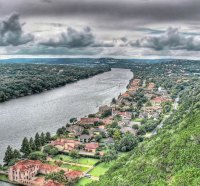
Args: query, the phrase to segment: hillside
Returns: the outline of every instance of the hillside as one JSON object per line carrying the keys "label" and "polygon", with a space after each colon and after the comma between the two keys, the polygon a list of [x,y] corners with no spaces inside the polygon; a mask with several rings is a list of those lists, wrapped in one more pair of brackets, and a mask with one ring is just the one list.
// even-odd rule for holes
{"label": "hillside", "polygon": [[143,142],[136,148],[132,151],[119,159],[115,163],[104,176],[102,176],[99,182],[93,183],[90,186],[103,186],[107,185],[112,186],[131,186],[129,185],[138,186],[148,185],[161,186],[169,185],[178,186],[195,186],[200,185],[200,166],[199,168],[200,157],[200,106],[199,102],[200,98],[200,91],[197,81],[195,85],[190,87],[181,94],[181,105],[179,111],[173,113],[164,124],[163,128],[159,130],[158,134],[149,139],[148,139]]}

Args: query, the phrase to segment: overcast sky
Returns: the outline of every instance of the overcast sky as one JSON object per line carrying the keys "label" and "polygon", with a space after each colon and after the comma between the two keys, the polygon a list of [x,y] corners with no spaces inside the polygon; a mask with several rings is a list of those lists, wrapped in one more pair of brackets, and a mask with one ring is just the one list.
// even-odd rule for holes
{"label": "overcast sky", "polygon": [[200,0],[175,0],[171,1],[161,0],[5,0],[0,0],[0,57],[13,56],[48,56],[89,57],[108,57],[131,58],[200,58]]}

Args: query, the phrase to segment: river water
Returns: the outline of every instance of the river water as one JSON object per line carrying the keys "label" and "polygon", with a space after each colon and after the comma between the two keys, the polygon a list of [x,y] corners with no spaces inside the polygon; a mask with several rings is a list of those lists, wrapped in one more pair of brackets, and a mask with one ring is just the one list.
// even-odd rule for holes
{"label": "river water", "polygon": [[133,75],[131,71],[127,69],[112,69],[112,71],[97,75],[88,79],[82,80],[75,83],[69,84],[63,87],[35,95],[28,96],[3,103],[0,104],[0,163],[1,163],[7,146],[10,145],[14,148],[20,148],[23,137],[29,137],[34,136],[36,132],[48,132],[55,133],[58,128],[66,124],[71,117],[82,117],[91,113],[95,113],[100,105],[109,104],[113,97],[117,97],[122,92],[126,91],[126,86]]}

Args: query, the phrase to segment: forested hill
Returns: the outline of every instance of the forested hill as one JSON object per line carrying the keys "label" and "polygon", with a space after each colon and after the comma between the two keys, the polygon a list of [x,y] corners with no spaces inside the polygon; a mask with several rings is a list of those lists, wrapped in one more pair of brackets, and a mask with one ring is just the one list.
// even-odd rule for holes
{"label": "forested hill", "polygon": [[189,87],[180,94],[181,102],[180,109],[172,114],[165,122],[163,128],[159,130],[158,134],[142,142],[132,151],[117,160],[115,164],[111,167],[105,175],[101,177],[99,182],[92,183],[91,186],[148,186],[200,186],[200,111],[200,87],[198,82],[194,82],[194,84]]}
{"label": "forested hill", "polygon": [[66,85],[65,84],[74,82],[80,79],[84,79],[110,70],[110,67],[106,65],[97,65],[90,67],[89,66],[85,67],[81,67],[65,65],[60,65],[38,64],[11,64],[5,63],[7,64],[0,64],[0,102],[8,101],[7,100],[24,96],[42,92],[48,90],[58,87]]}

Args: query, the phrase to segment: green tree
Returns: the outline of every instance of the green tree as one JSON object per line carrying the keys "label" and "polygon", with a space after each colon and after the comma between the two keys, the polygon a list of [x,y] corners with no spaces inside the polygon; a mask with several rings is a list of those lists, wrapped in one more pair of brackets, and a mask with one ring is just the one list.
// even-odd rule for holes
{"label": "green tree", "polygon": [[42,146],[45,145],[46,141],[44,133],[42,132],[40,137],[40,141]]}
{"label": "green tree", "polygon": [[32,151],[36,151],[36,146],[34,141],[32,137],[31,137],[29,141],[30,146]]}
{"label": "green tree", "polygon": [[101,162],[109,163],[110,162],[113,160],[117,159],[118,155],[116,150],[110,150],[104,154],[101,158]]}
{"label": "green tree", "polygon": [[16,159],[20,159],[21,157],[21,156],[20,152],[16,149],[13,151],[13,158]]}
{"label": "green tree", "polygon": [[48,146],[45,146],[43,151],[49,155],[54,156],[58,154],[59,152],[57,148],[51,145],[46,145]]}
{"label": "green tree", "polygon": [[38,133],[36,133],[34,142],[36,147],[36,150],[40,150],[41,145],[41,141],[40,137]]}
{"label": "green tree", "polygon": [[133,149],[137,146],[138,142],[136,138],[137,137],[135,137],[131,134],[130,133],[126,133],[123,137],[119,142],[115,144],[116,148],[116,150],[123,152],[129,151]]}
{"label": "green tree", "polygon": [[65,175],[63,174],[66,173],[62,170],[59,172],[55,172],[48,174],[45,175],[45,180],[51,180],[56,181],[60,183],[66,184],[68,181]]}
{"label": "green tree", "polygon": [[70,150],[69,156],[70,156],[74,159],[80,158],[79,157],[79,155],[77,150],[72,150],[71,152]]}
{"label": "green tree", "polygon": [[103,137],[99,134],[100,135],[97,135],[94,137],[97,142],[99,142],[102,138]]}
{"label": "green tree", "polygon": [[47,132],[45,138],[46,143],[50,142],[51,140],[51,136],[50,132]]}
{"label": "green tree", "polygon": [[115,129],[114,134],[112,136],[114,140],[120,140],[121,138],[121,133],[119,129]]}
{"label": "green tree", "polygon": [[32,160],[41,160],[42,161],[46,159],[47,154],[40,151],[37,151],[33,152],[29,154],[29,158]]}
{"label": "green tree", "polygon": [[10,164],[9,163],[13,158],[13,151],[11,147],[9,146],[8,145],[6,152],[5,151],[5,156],[3,160],[6,164]]}
{"label": "green tree", "polygon": [[22,143],[20,151],[23,153],[24,153],[25,156],[29,155],[31,153],[31,149],[28,139],[25,137],[22,142]]}
{"label": "green tree", "polygon": [[71,118],[70,121],[70,123],[75,124],[73,123],[77,122],[77,118]]}

